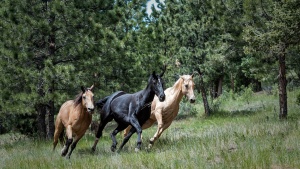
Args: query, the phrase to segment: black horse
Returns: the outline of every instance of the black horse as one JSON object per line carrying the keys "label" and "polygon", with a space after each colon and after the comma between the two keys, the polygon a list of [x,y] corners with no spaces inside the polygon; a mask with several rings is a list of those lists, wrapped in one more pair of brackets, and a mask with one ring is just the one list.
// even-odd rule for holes
{"label": "black horse", "polygon": [[147,87],[143,90],[140,91],[133,94],[128,94],[122,91],[115,92],[115,93],[100,100],[96,103],[97,107],[102,109],[100,113],[101,119],[96,136],[96,138],[92,149],[94,152],[99,139],[102,135],[102,132],[107,123],[114,119],[118,124],[117,128],[111,133],[111,137],[113,142],[111,148],[112,151],[115,151],[117,143],[115,136],[119,132],[123,130],[129,126],[129,125],[133,126],[132,129],[124,139],[119,149],[120,151],[127,142],[133,133],[137,132],[138,135],[136,151],[140,150],[141,144],[141,136],[142,130],[141,126],[149,119],[150,115],[150,111],[143,111],[143,109],[150,105],[153,100],[155,95],[159,98],[160,101],[165,101],[165,96],[163,86],[163,82],[161,78],[164,74],[165,70],[159,75],[156,75],[154,71],[149,78]]}

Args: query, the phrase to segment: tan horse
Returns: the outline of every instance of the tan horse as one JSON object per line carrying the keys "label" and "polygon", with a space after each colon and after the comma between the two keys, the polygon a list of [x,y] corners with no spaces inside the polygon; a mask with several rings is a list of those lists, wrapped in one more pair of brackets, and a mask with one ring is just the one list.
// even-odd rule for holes
{"label": "tan horse", "polygon": [[[92,90],[94,86],[90,86],[92,87],[86,89],[83,87],[81,87],[82,92],[73,100],[66,101],[61,107],[57,116],[55,124],[55,129],[53,147],[53,151],[58,143],[58,139],[62,133],[65,126],[66,132],[67,140],[61,152],[61,155],[64,156],[68,153],[69,146],[71,145],[71,149],[67,157],[69,159],[78,142],[82,137],[85,133],[91,123],[92,119],[92,114],[94,111],[94,102],[93,97],[94,95],[91,90]],[[74,142],[72,141],[74,136]]]}
{"label": "tan horse", "polygon": [[[179,78],[172,87],[169,88],[165,90],[165,101],[161,102],[159,102],[158,98],[155,96],[151,106],[151,114],[150,118],[146,121],[142,127],[142,129],[146,129],[152,126],[154,122],[158,121],[157,122],[158,124],[157,128],[157,132],[154,135],[150,140],[149,148],[150,147],[152,147],[155,141],[161,136],[162,132],[168,128],[171,124],[174,119],[177,115],[179,110],[179,104],[182,99],[184,95],[188,98],[191,103],[195,102],[194,88],[194,84],[193,79],[194,74],[192,75],[184,75]],[[129,131],[131,127],[132,126],[130,126],[125,129],[124,136],[126,136]]]}

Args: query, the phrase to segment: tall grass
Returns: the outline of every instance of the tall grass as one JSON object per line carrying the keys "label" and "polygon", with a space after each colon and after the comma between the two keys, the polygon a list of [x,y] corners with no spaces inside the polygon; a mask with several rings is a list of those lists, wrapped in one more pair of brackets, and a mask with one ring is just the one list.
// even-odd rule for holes
{"label": "tall grass", "polygon": [[[299,107],[296,103],[296,94],[300,91],[293,91],[288,94],[288,107],[289,109],[288,120],[280,121],[278,117],[278,99],[276,95],[269,95],[262,93],[246,93],[248,96],[229,93],[225,94],[220,98],[214,102],[218,104],[211,116],[206,119],[203,115],[204,110],[201,103],[190,105],[192,109],[197,111],[197,114],[186,113],[184,107],[180,112],[179,117],[163,134],[151,149],[147,149],[148,140],[152,137],[156,130],[156,126],[143,131],[143,146],[141,151],[137,153],[133,152],[137,141],[135,134],[120,153],[114,153],[110,151],[111,140],[108,134],[113,130],[109,127],[104,130],[104,134],[98,144],[96,152],[92,153],[90,150],[94,140],[94,136],[89,132],[81,139],[73,153],[70,160],[60,157],[60,146],[52,153],[52,142],[31,139],[18,135],[12,134],[0,135],[0,168],[95,168],[168,168],[275,168],[300,168],[300,145],[299,141],[300,137],[299,126],[300,126]],[[121,142],[122,136],[118,135],[117,140]],[[113,121],[111,125],[115,125]]]}

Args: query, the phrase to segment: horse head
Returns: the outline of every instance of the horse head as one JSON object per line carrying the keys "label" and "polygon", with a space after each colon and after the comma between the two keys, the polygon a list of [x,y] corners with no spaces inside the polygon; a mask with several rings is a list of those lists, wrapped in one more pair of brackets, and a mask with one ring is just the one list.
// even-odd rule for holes
{"label": "horse head", "polygon": [[154,70],[153,72],[150,78],[151,78],[149,82],[147,82],[152,84],[150,84],[151,86],[151,90],[155,92],[155,94],[159,99],[160,102],[163,102],[165,99],[165,95],[163,85],[163,81],[161,77],[163,76],[164,72],[159,75],[156,75]]}
{"label": "horse head", "polygon": [[84,106],[91,115],[94,111],[94,95],[92,91],[92,90],[94,86],[93,84],[91,87],[86,89],[82,86],[81,87],[82,93],[83,91],[82,96],[82,102],[83,108]]}
{"label": "horse head", "polygon": [[182,92],[188,99],[191,103],[194,103],[195,101],[194,88],[194,84],[195,86],[193,79],[194,74],[190,75],[184,75],[180,77],[183,80],[181,88]]}

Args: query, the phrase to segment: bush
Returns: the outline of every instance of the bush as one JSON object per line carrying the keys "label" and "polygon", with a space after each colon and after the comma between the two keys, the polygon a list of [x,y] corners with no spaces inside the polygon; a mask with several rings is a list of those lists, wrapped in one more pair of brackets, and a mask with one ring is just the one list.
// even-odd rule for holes
{"label": "bush", "polygon": [[177,119],[184,119],[188,117],[195,117],[197,113],[197,111],[195,107],[189,102],[185,100],[184,99],[181,103],[180,101],[180,105],[178,114],[176,118]]}

